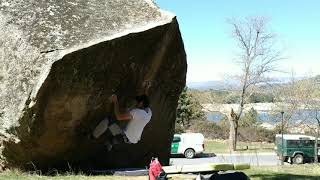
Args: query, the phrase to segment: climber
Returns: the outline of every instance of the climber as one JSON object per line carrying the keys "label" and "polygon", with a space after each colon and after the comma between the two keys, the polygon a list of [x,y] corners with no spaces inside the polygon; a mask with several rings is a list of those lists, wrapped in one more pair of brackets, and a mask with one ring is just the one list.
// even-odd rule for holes
{"label": "climber", "polygon": [[150,120],[152,116],[152,112],[149,106],[149,100],[147,95],[141,95],[136,97],[136,107],[127,112],[123,113],[119,112],[119,105],[117,95],[113,94],[110,98],[111,101],[114,105],[114,112],[115,116],[118,121],[128,121],[127,126],[123,129],[114,121],[110,118],[106,118],[100,122],[93,132],[91,137],[97,139],[104,133],[108,131],[112,134],[111,138],[107,140],[104,144],[105,144],[108,150],[111,150],[114,144],[125,143],[131,143],[135,144],[140,140],[143,130],[146,125]]}

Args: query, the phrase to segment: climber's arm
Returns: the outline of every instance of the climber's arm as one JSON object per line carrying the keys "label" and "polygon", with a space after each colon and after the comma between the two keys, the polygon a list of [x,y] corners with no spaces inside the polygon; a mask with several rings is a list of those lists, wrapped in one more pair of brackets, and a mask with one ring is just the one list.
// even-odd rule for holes
{"label": "climber's arm", "polygon": [[114,112],[117,120],[121,121],[124,120],[131,120],[132,118],[131,114],[129,113],[121,113],[119,109],[119,105],[117,97],[118,96],[113,94],[111,97],[111,101],[113,102],[114,106]]}

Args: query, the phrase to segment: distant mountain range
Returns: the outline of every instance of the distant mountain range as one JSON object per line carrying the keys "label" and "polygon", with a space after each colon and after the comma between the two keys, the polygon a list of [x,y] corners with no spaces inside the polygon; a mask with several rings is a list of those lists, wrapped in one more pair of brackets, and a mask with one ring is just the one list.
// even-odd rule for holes
{"label": "distant mountain range", "polygon": [[233,89],[238,89],[240,87],[240,83],[237,81],[231,81],[227,82],[222,80],[220,81],[215,81],[197,82],[187,82],[187,87],[191,89],[206,90],[212,89],[216,90]]}
{"label": "distant mountain range", "polygon": [[[240,88],[240,81],[232,79],[228,80],[218,80],[214,81],[196,82],[187,82],[187,87],[191,89],[206,90],[212,89],[215,90],[227,90],[225,89],[232,90],[236,90]],[[267,82],[270,84],[285,84],[291,81],[293,79],[290,77],[281,77],[277,78],[272,78]],[[305,79],[305,77],[296,77],[295,80],[300,80]]]}

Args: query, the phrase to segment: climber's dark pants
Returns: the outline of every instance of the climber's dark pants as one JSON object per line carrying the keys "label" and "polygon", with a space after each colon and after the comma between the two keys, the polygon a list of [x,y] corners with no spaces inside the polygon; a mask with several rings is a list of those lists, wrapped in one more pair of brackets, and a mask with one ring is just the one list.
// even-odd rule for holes
{"label": "climber's dark pants", "polygon": [[111,136],[112,134],[111,140],[113,144],[126,143],[130,143],[130,142],[125,134],[123,129],[116,123],[116,121],[106,117],[106,118],[99,123],[94,130],[92,134],[95,139],[99,138],[103,133],[110,132]]}

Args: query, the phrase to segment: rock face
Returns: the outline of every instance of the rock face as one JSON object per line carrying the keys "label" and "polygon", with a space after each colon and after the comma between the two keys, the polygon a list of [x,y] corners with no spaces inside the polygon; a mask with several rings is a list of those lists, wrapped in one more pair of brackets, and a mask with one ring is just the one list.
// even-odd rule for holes
{"label": "rock face", "polygon": [[[2,128],[1,133],[5,140],[2,147],[2,155],[7,166],[28,169],[38,169],[46,171],[52,168],[61,169],[94,169],[126,167],[145,167],[152,156],[158,156],[164,165],[168,163],[178,97],[185,85],[187,65],[183,43],[176,18],[171,14],[160,10],[149,0],[130,0],[104,1],[89,0],[85,1],[71,0],[66,1],[2,0],[0,4],[0,32],[4,38],[0,38],[0,100],[0,120]],[[132,107],[134,96],[144,92],[149,93],[153,115],[151,121],[145,128],[141,141],[137,144],[122,144],[114,147],[111,152],[107,152],[103,144],[88,140],[87,136],[105,116],[113,116],[112,107],[108,99],[115,92],[119,97],[120,105],[125,108]]]}

